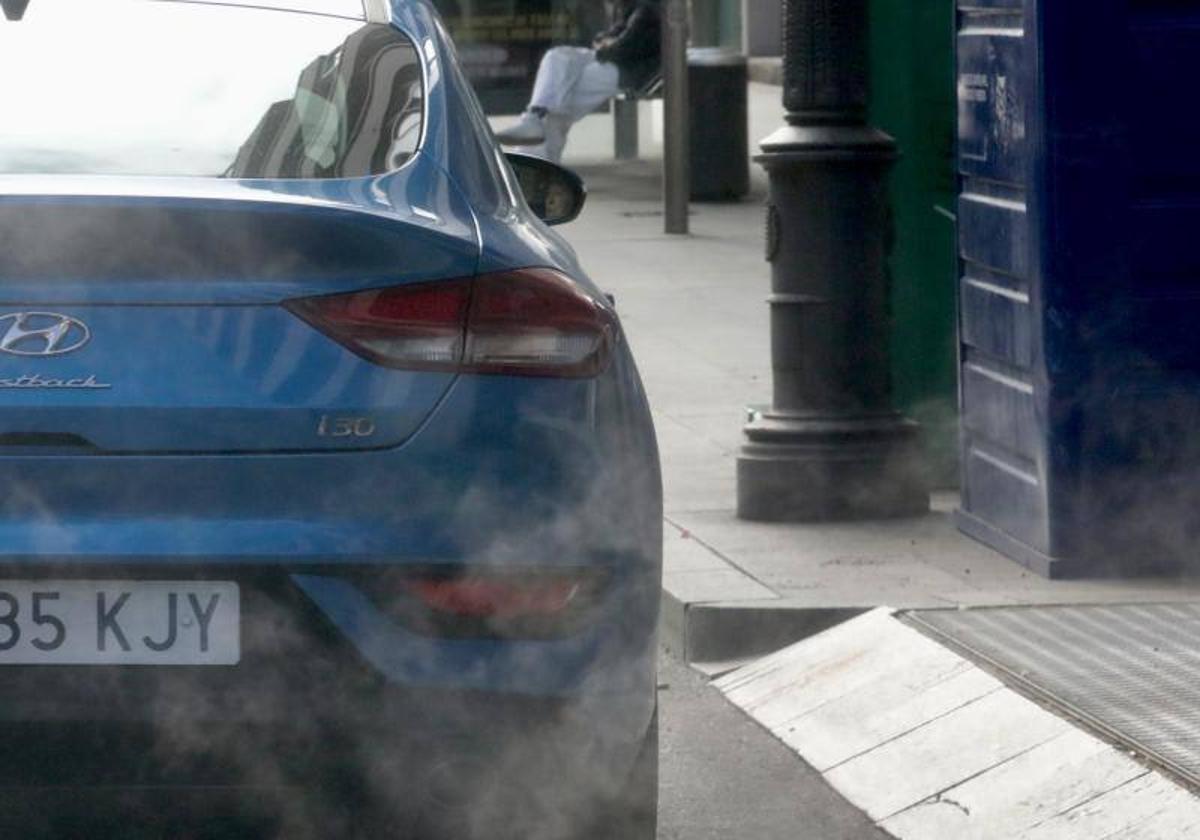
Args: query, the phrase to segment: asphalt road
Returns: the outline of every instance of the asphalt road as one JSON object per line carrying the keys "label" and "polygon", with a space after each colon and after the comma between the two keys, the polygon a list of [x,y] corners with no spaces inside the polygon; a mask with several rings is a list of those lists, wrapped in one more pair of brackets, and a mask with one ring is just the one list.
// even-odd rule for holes
{"label": "asphalt road", "polygon": [[730,704],[701,677],[663,650],[660,656],[660,777],[659,840],[877,840],[886,840],[890,836],[878,829],[825,783],[819,774],[759,726]]}

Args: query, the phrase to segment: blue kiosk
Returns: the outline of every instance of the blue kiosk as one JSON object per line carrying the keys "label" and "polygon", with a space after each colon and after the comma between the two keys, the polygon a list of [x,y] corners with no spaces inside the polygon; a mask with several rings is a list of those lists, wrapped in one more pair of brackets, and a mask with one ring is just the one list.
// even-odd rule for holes
{"label": "blue kiosk", "polygon": [[1200,178],[1200,4],[1175,0],[1096,0],[1087,4],[1041,0],[968,0],[958,8],[960,331],[963,493],[959,527],[1045,576],[1086,576],[1200,565]]}

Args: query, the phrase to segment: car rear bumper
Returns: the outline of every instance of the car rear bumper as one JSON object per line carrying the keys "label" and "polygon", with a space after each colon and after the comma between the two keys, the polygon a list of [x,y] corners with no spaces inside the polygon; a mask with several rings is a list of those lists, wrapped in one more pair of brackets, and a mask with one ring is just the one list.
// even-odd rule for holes
{"label": "car rear bumper", "polygon": [[203,567],[207,577],[236,579],[242,591],[242,660],[235,666],[0,666],[0,798],[121,802],[136,793],[137,808],[165,791],[178,791],[182,802],[211,795],[234,804],[257,803],[274,815],[328,800],[362,797],[389,802],[414,819],[449,819],[476,812],[483,796],[494,809],[507,802],[512,813],[533,814],[547,795],[579,808],[614,791],[631,771],[654,711],[654,610],[629,610],[630,598],[614,592],[614,614],[604,613],[576,637],[560,641],[489,640],[483,641],[420,638],[397,627],[395,656],[411,660],[408,674],[381,671],[363,651],[361,633],[375,634],[368,620],[355,629],[332,617],[283,571]]}
{"label": "car rear bumper", "polygon": [[[629,783],[646,730],[601,731],[571,703],[491,695],[425,693],[377,705],[371,724],[305,720],[292,725],[166,721],[6,722],[0,725],[0,829],[5,837],[140,837],[132,828],[160,827],[146,836],[314,838],[368,836],[483,838],[566,837],[595,820]],[[364,819],[388,825],[388,834],[350,831]],[[542,834],[552,822],[558,829]]]}
{"label": "car rear bumper", "polygon": [[[520,696],[507,693],[398,688],[361,673],[313,673],[308,684],[266,673],[255,692],[246,685],[229,699],[243,706],[240,720],[216,717],[216,689],[184,671],[154,675],[93,674],[71,691],[77,702],[92,696],[89,708],[56,696],[52,683],[67,686],[71,675],[65,672],[43,680],[37,693],[27,684],[6,685],[0,729],[0,837],[131,837],[130,826],[160,826],[156,836],[287,837],[534,837],[552,821],[563,830],[544,836],[563,837],[594,819],[628,785],[653,713],[653,686],[648,693],[568,698]],[[387,821],[388,833],[350,831],[365,815]],[[205,833],[215,825],[224,833]]]}

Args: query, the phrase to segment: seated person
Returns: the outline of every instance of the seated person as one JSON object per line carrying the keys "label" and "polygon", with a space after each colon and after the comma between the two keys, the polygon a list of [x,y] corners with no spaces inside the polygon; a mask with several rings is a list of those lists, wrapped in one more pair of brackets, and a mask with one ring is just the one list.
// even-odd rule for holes
{"label": "seated person", "polygon": [[592,47],[553,47],[546,53],[540,64],[530,102],[518,123],[496,135],[504,145],[538,146],[533,152],[553,161],[560,161],[571,126],[615,96],[621,89],[642,87],[659,72],[661,59],[661,18],[659,0],[615,0],[610,26],[595,37]]}

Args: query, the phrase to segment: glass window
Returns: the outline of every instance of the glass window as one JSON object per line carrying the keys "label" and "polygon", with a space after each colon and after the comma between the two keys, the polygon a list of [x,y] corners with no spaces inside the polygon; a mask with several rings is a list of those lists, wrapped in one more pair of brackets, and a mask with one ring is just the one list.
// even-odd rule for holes
{"label": "glass window", "polygon": [[607,22],[606,3],[599,0],[433,0],[453,35],[464,70],[489,114],[520,113],[527,104],[540,59],[547,49],[558,44],[588,45]]}
{"label": "glass window", "polygon": [[256,178],[321,178],[366,176],[397,168],[417,151],[422,129],[424,89],[419,54],[410,40],[391,27],[333,16],[224,5],[140,0],[32,0],[22,22],[0,22],[0,173],[66,173],[168,175]]}

